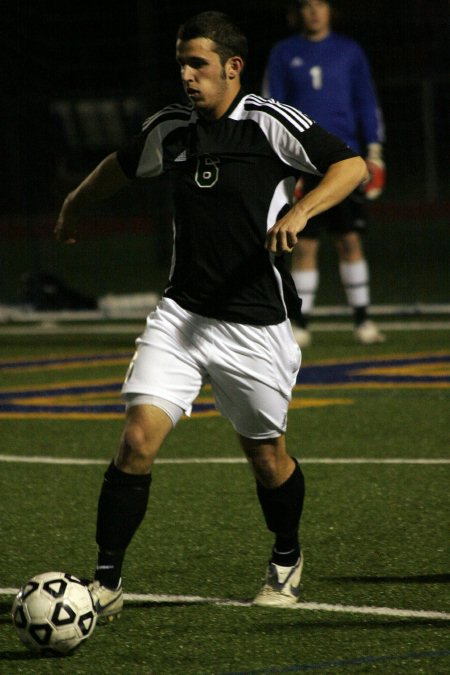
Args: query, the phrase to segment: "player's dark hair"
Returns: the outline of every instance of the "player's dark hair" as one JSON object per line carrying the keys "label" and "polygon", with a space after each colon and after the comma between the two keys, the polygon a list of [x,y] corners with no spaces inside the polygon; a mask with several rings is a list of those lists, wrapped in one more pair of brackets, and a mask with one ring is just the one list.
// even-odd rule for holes
{"label": "player's dark hair", "polygon": [[248,48],[247,39],[242,31],[225,13],[217,11],[205,11],[192,17],[179,27],[177,35],[177,39],[184,41],[200,38],[206,38],[212,40],[215,44],[215,51],[219,55],[222,66],[228,59],[234,56],[239,56],[245,61],[248,54]]}

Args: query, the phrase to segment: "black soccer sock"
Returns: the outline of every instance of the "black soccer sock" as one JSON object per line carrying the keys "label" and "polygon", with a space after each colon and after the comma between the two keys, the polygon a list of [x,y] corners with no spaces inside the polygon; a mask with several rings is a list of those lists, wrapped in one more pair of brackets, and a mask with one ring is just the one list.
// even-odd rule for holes
{"label": "black soccer sock", "polygon": [[139,475],[125,473],[119,470],[112,461],[104,475],[104,479],[100,494],[98,504],[96,540],[99,548],[98,561],[95,577],[104,585],[111,588],[116,588],[120,581],[123,559],[128,545],[143,519],[147,508],[151,481],[151,474]]}
{"label": "black soccer sock", "polygon": [[354,320],[355,326],[360,326],[363,322],[367,320],[368,316],[368,308],[365,306],[361,306],[359,307],[355,307],[353,308],[354,316]]}
{"label": "black soccer sock", "polygon": [[102,585],[110,589],[115,589],[118,587],[121,580],[121,574],[125,550],[113,551],[101,550],[99,548],[98,555],[97,565],[94,576],[96,580],[99,580]]}
{"label": "black soccer sock", "polygon": [[273,489],[265,488],[258,480],[256,483],[258,496],[268,529],[276,535],[275,544],[272,551],[271,562],[289,567],[295,564],[300,554],[299,528],[305,493],[305,483],[303,474],[297,460],[293,458],[296,466],[290,477],[279,487]]}

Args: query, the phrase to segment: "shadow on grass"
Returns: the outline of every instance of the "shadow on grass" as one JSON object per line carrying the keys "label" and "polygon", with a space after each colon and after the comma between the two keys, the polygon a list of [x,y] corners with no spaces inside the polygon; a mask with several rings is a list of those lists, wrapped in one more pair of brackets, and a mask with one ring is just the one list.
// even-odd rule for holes
{"label": "shadow on grass", "polygon": [[9,602],[0,602],[0,625],[5,624],[12,624],[11,617],[11,611],[13,600]]}
{"label": "shadow on grass", "polygon": [[323,580],[341,583],[355,583],[374,584],[389,583],[412,584],[443,584],[450,583],[450,574],[429,574],[427,575],[397,576],[343,576],[321,577]]}

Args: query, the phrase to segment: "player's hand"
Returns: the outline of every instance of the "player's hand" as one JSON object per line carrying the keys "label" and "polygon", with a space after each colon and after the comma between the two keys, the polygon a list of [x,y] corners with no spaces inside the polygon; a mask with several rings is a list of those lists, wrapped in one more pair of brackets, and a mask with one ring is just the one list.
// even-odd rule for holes
{"label": "player's hand", "polygon": [[279,220],[275,224],[268,232],[266,238],[265,248],[269,251],[278,255],[292,251],[297,242],[297,235],[305,226],[307,222],[307,218],[296,209],[291,209],[288,213]]}
{"label": "player's hand", "polygon": [[385,170],[385,165],[383,159],[367,159],[366,162],[369,173],[369,177],[362,187],[366,197],[369,200],[375,200],[381,195],[384,189],[386,177]]}

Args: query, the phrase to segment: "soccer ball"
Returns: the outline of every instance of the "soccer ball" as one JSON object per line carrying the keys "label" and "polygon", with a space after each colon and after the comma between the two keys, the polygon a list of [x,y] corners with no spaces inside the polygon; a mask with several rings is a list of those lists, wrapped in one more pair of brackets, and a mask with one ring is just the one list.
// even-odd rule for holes
{"label": "soccer ball", "polygon": [[12,608],[12,620],[21,641],[33,652],[43,654],[66,655],[77,647],[93,633],[96,623],[97,617],[89,590],[79,579],[64,572],[48,572],[33,577],[22,586],[15,598]]}

